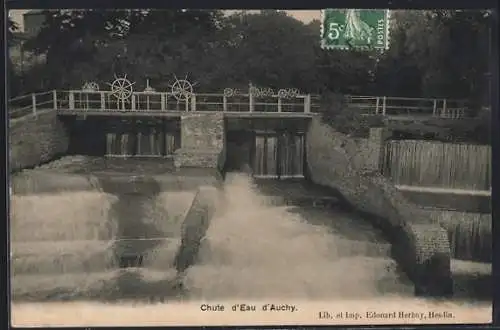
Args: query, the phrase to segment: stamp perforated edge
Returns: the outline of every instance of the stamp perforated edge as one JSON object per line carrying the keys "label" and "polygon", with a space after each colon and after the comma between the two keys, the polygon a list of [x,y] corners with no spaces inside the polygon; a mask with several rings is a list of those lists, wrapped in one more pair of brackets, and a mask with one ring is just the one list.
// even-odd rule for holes
{"label": "stamp perforated edge", "polygon": [[[386,44],[384,48],[371,48],[367,46],[350,47],[344,46],[336,46],[326,45],[323,38],[324,32],[324,25],[325,11],[328,9],[320,9],[320,18],[321,22],[320,27],[320,41],[321,41],[320,45],[321,49],[332,50],[349,50],[353,49],[364,50],[371,50],[369,49],[378,50],[387,50],[390,46],[390,42],[391,10],[386,9],[386,29],[385,33],[386,37]],[[367,8],[363,8],[366,10],[379,10],[381,9]],[[342,8],[337,8],[340,9]]]}
{"label": "stamp perforated edge", "polygon": [[387,9],[386,10],[386,45],[385,50],[388,50],[390,47],[390,37],[391,19],[391,10]]}

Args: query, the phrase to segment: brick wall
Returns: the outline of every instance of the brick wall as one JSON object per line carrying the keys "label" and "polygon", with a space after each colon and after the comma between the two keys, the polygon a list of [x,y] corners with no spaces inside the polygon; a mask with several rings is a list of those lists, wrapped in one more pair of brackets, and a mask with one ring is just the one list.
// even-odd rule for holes
{"label": "brick wall", "polygon": [[9,134],[10,172],[35,166],[42,163],[49,161],[58,154],[66,152],[68,148],[69,140],[68,134],[63,124],[57,117],[55,111],[49,110],[40,112],[36,115],[29,115],[21,118],[9,120]]}
{"label": "brick wall", "polygon": [[186,114],[181,117],[181,148],[176,151],[174,161],[177,168],[182,167],[190,167],[217,168],[221,167],[220,162],[225,160],[225,133],[224,118],[222,113],[212,114],[201,114]]}
{"label": "brick wall", "polygon": [[450,247],[446,231],[434,223],[422,209],[410,202],[385,178],[377,170],[380,165],[383,138],[385,134],[382,130],[374,130],[368,140],[354,140],[322,123],[319,118],[313,118],[307,131],[306,142],[307,164],[310,179],[315,183],[328,186],[340,194],[344,200],[385,232],[393,245],[396,259],[414,282],[418,293],[448,294],[450,290]]}

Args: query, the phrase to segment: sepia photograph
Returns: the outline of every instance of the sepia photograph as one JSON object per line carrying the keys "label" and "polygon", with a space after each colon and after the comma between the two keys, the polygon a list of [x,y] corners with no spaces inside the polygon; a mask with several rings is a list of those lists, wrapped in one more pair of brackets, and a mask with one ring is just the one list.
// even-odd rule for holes
{"label": "sepia photograph", "polygon": [[491,87],[498,59],[493,31],[497,13],[490,9],[365,9],[347,8],[234,10],[147,8],[143,9],[10,9],[7,22],[7,97],[9,180],[10,301],[12,326],[183,326],[488,324],[492,322],[492,100],[498,93]]}

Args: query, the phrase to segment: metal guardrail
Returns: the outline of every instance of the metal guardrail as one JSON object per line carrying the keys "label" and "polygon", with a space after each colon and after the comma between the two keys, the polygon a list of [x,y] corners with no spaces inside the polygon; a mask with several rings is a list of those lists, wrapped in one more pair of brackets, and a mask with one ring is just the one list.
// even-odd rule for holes
{"label": "metal guardrail", "polygon": [[[83,111],[87,110],[112,112],[117,111],[138,112],[173,111],[182,112],[189,111],[254,112],[277,113],[313,113],[318,112],[320,105],[320,95],[300,95],[284,98],[277,95],[255,97],[251,94],[240,94],[229,96],[222,94],[191,94],[189,98],[179,101],[173,93],[150,92],[133,92],[127,99],[119,99],[110,91],[86,91],[82,90],[64,91],[54,91],[35,93],[17,97],[9,100],[8,107],[10,118],[16,118],[31,114],[36,114],[38,110],[53,109],[60,110]],[[467,109],[466,101],[460,100],[376,96],[356,96],[348,95],[344,97],[349,106],[360,109],[367,114],[372,114],[386,116],[438,117],[455,119],[464,117]]]}
{"label": "metal guardrail", "polygon": [[347,96],[347,103],[351,106],[377,114],[385,116],[417,116],[450,118],[455,119],[465,117],[467,108],[465,100],[432,99],[426,98],[386,97],[388,96]]}
{"label": "metal guardrail", "polygon": [[201,112],[205,111],[242,112],[264,112],[279,113],[283,112],[298,113],[310,112],[310,95],[298,95],[292,98],[282,98],[277,96],[257,97],[247,94],[240,94],[232,96],[227,96],[223,94],[191,94],[189,98],[178,100],[173,93],[145,92],[135,92],[125,99],[119,99],[110,91],[97,91],[93,92],[79,91],[56,91],[54,97],[54,108],[62,111],[66,110],[100,110],[110,112],[119,111],[136,112],[145,111],[149,112],[160,111],[176,111],[180,112],[191,111]]}
{"label": "metal guardrail", "polygon": [[53,109],[54,103],[54,91],[34,93],[13,98],[8,101],[8,113],[10,118],[17,118],[25,116],[31,114],[35,114],[41,110]]}

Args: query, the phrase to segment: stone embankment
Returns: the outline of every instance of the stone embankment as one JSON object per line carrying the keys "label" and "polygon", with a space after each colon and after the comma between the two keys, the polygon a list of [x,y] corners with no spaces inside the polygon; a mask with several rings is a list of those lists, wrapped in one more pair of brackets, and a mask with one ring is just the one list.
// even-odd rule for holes
{"label": "stone embankment", "polygon": [[21,118],[9,120],[9,147],[10,173],[26,168],[30,168],[45,162],[49,161],[59,154],[63,154],[67,151],[69,144],[69,135],[64,125],[57,116],[54,110],[39,111],[39,113],[25,116]]}
{"label": "stone embankment", "polygon": [[308,175],[313,182],[331,188],[345,203],[363,214],[386,233],[388,240],[392,243],[395,258],[415,284],[416,293],[430,295],[448,295],[452,293],[452,285],[450,265],[450,246],[446,231],[440,226],[434,223],[422,209],[408,200],[385,178],[380,173],[379,168],[383,153],[382,146],[385,138],[384,129],[372,129],[368,139],[355,139],[336,131],[316,117],[311,120],[307,135],[307,145]]}

